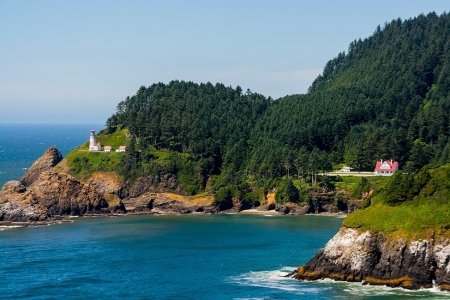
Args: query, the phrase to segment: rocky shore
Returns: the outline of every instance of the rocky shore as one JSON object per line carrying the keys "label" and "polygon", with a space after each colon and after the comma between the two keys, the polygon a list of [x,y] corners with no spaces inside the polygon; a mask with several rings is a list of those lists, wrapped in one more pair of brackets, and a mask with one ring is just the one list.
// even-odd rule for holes
{"label": "rocky shore", "polygon": [[123,185],[115,173],[96,172],[85,183],[68,174],[62,155],[56,148],[51,147],[33,164],[21,178],[5,183],[0,193],[0,226],[29,225],[39,225],[58,222],[69,216],[82,216],[124,214],[196,214],[237,213],[252,208],[262,212],[270,212],[274,214],[297,214],[324,213],[328,215],[346,215],[332,204],[323,205],[318,201],[301,205],[287,204],[281,205],[274,202],[274,193],[267,195],[272,201],[267,204],[256,208],[250,207],[237,199],[224,203],[216,204],[212,196],[194,199],[175,194],[166,193],[167,189],[172,190],[171,186],[162,186],[160,182],[152,185],[152,181],[147,178],[139,179],[125,198],[123,194]]}
{"label": "rocky shore", "polygon": [[328,278],[340,281],[357,282],[372,285],[384,285],[390,287],[399,287],[407,289],[413,289],[430,288],[434,286],[446,291],[450,291],[450,240],[446,238],[435,238],[433,232],[429,232],[429,238],[422,240],[407,240],[401,237],[389,238],[382,233],[376,233],[369,231],[362,232],[357,229],[343,227],[312,260],[289,275],[299,280],[315,280]]}

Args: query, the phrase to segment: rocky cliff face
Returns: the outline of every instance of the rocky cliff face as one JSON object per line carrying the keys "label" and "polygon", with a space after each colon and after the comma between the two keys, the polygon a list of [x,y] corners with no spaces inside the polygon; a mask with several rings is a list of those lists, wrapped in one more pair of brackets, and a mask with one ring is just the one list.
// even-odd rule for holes
{"label": "rocky cliff face", "polygon": [[81,215],[88,214],[101,213],[109,206],[102,195],[91,186],[80,181],[69,175],[52,171],[45,171],[40,174],[28,188],[19,181],[10,181],[5,184],[0,192],[0,221],[26,222],[35,221],[43,221],[55,219],[61,216],[72,215]]}
{"label": "rocky cliff face", "polygon": [[299,280],[314,280],[326,278],[343,281],[354,282],[360,282],[373,285],[385,285],[391,287],[400,287],[409,289],[431,288],[434,284],[444,290],[450,290],[450,240],[442,238],[435,241],[432,231],[426,240],[411,241],[407,242],[404,238],[388,239],[383,233],[375,233],[368,231],[362,232],[357,229],[343,227],[312,260],[292,274]]}
{"label": "rocky cliff face", "polygon": [[166,214],[178,214],[201,213],[215,213],[219,212],[218,208],[210,202],[211,203],[197,203],[173,198],[164,193],[146,193],[136,198],[128,198],[123,200],[123,204],[128,212],[137,213]]}
{"label": "rocky cliff face", "polygon": [[43,171],[49,170],[55,166],[63,159],[62,155],[59,150],[54,147],[49,147],[40,158],[33,163],[33,164],[19,180],[23,185],[28,186],[32,184],[38,177]]}

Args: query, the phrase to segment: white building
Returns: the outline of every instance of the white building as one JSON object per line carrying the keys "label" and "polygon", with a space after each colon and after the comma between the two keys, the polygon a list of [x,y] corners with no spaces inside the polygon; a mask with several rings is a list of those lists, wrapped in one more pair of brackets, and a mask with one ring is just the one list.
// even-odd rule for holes
{"label": "white building", "polygon": [[399,169],[399,165],[398,162],[391,160],[390,161],[386,160],[379,160],[381,161],[377,161],[374,172],[375,175],[382,176],[390,176],[394,174],[394,172],[398,170]]}
{"label": "white building", "polygon": [[117,152],[125,152],[126,150],[125,151],[126,147],[127,146],[119,146],[119,149],[114,150]]}
{"label": "white building", "polygon": [[104,152],[111,152],[111,146],[104,146]]}
{"label": "white building", "polygon": [[89,145],[89,151],[101,151],[101,147],[100,142],[96,142],[95,131],[93,128],[91,131]]}
{"label": "white building", "polygon": [[344,172],[351,172],[351,171],[353,168],[346,166],[345,166],[339,171]]}

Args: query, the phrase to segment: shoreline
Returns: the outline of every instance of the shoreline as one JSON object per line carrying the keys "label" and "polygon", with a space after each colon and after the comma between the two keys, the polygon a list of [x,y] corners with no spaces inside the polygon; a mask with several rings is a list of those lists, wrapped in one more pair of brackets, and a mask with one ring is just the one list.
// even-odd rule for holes
{"label": "shoreline", "polygon": [[[118,217],[138,215],[138,216],[147,215],[159,216],[164,215],[182,216],[183,215],[193,215],[198,216],[219,214],[226,214],[226,212],[212,213],[205,213],[197,212],[181,214],[168,213],[156,212],[130,212],[132,213],[118,214],[91,214],[76,216],[59,216],[60,219],[44,221],[17,222],[9,221],[0,221],[0,230],[8,228],[35,227],[42,226],[65,223],[73,223],[73,219],[78,218],[90,217],[94,218],[103,217]],[[309,216],[330,217],[345,218],[347,214],[325,212],[316,214],[282,214],[274,210],[269,210],[267,211],[255,209],[246,209],[232,214],[249,215],[274,216],[285,216],[289,215],[302,216],[300,215]]]}

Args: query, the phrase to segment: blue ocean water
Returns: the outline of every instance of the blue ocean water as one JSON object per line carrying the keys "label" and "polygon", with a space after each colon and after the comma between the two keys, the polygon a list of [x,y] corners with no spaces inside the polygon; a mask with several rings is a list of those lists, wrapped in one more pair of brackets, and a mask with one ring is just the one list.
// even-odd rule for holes
{"label": "blue ocean water", "polygon": [[330,281],[302,282],[282,277],[297,266],[306,263],[338,230],[343,220],[333,217],[309,216],[268,216],[237,215],[182,216],[137,216],[82,218],[72,218],[73,222],[32,228],[4,228],[0,233],[0,294],[2,299],[226,299],[378,299],[445,298],[449,295],[426,291],[411,292],[406,290],[363,286],[358,283],[339,283]]}
{"label": "blue ocean water", "polygon": [[89,140],[90,129],[94,128],[98,131],[105,127],[101,124],[0,124],[0,189],[7,180],[15,180],[22,176],[28,167],[45,152],[45,150],[51,146],[55,146],[64,156],[75,147]]}
{"label": "blue ocean water", "polygon": [[[364,286],[358,283],[335,282],[328,280],[313,282],[300,282],[283,276],[314,256],[339,229],[343,220],[335,217],[311,216],[237,215],[134,216],[71,218],[71,222],[47,226],[15,228],[0,227],[0,299],[241,299],[424,299],[448,299],[449,294],[432,290],[420,291]],[[90,128],[102,128],[95,125],[0,125],[0,158],[1,184],[11,179],[16,179],[50,146],[56,146],[64,155],[74,147],[88,140]]]}

